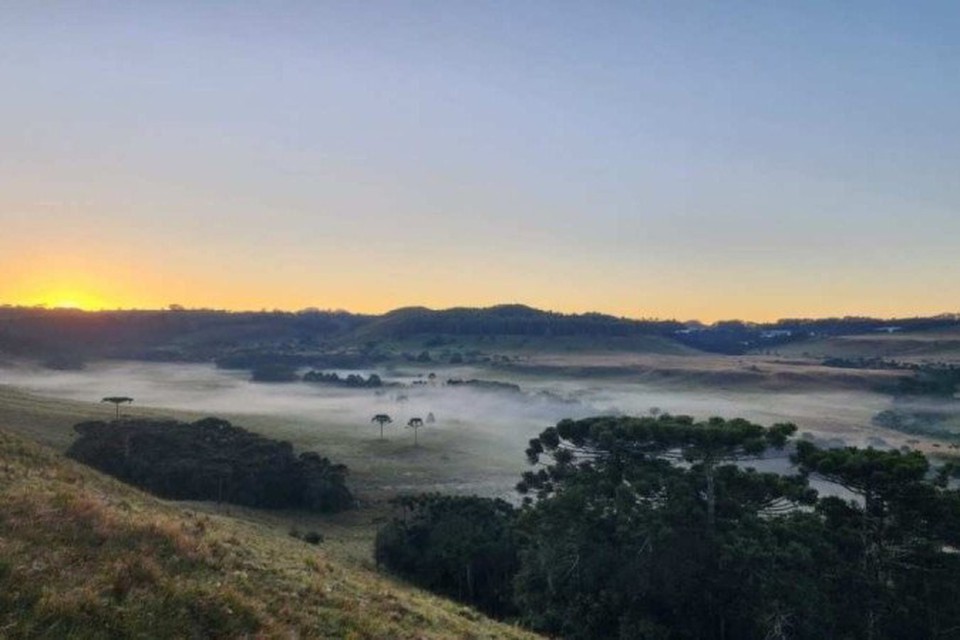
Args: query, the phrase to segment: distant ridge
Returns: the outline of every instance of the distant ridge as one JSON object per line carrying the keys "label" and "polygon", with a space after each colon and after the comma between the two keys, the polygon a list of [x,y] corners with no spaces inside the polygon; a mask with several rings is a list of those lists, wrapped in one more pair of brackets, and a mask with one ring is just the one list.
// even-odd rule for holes
{"label": "distant ridge", "polygon": [[665,352],[689,349],[726,354],[738,354],[804,340],[876,332],[925,331],[960,327],[960,314],[944,314],[928,317],[885,319],[857,317],[810,319],[786,319],[771,323],[724,321],[708,324],[672,320],[632,319],[592,312],[568,314],[541,310],[521,304],[504,304],[483,308],[458,307],[436,310],[420,306],[399,308],[378,316],[323,310],[240,312],[173,308],[168,310],[83,312],[76,310],[0,307],[0,355],[41,359],[58,368],[69,368],[85,358],[118,358],[142,360],[211,361],[249,350],[283,355],[290,364],[305,364],[300,355],[349,351],[371,353],[372,346],[385,341],[420,340],[421,344],[446,338],[486,340],[507,337],[535,340],[537,348],[550,348],[552,341],[592,341],[596,348],[644,348],[644,343]]}

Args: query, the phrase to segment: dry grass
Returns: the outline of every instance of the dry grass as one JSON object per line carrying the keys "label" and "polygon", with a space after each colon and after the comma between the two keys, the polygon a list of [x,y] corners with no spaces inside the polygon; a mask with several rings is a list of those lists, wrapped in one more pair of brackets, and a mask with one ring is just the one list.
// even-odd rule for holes
{"label": "dry grass", "polygon": [[80,466],[5,430],[0,435],[0,638],[519,638],[531,636],[510,626],[494,623],[466,608],[426,594],[330,556],[326,551],[289,537],[268,526],[185,509],[151,497]]}
{"label": "dry grass", "polygon": [[774,355],[753,355],[731,356],[702,354],[689,356],[658,354],[607,353],[599,352],[564,354],[554,352],[533,355],[511,365],[511,370],[519,374],[525,373],[557,377],[570,377],[586,379],[628,379],[635,382],[672,388],[707,389],[737,389],[747,391],[786,391],[797,392],[823,390],[870,390],[878,384],[903,373],[892,371],[841,369],[821,366],[819,358],[797,357],[788,358]]}
{"label": "dry grass", "polygon": [[884,358],[916,363],[931,362],[945,362],[960,363],[960,331],[953,329],[944,330],[862,334],[805,341],[779,347],[778,351],[785,355],[794,355],[805,354],[815,357],[829,356],[855,358]]}

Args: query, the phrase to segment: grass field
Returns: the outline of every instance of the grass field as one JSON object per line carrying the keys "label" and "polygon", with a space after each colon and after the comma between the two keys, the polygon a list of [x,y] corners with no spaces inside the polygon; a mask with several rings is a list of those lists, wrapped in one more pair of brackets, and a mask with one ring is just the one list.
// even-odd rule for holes
{"label": "grass field", "polygon": [[525,638],[533,636],[508,625],[495,623],[469,609],[406,586],[343,558],[327,545],[313,546],[280,532],[278,525],[246,513],[220,514],[188,505],[163,502],[60,457],[53,451],[0,428],[0,636],[7,638],[254,638]]}

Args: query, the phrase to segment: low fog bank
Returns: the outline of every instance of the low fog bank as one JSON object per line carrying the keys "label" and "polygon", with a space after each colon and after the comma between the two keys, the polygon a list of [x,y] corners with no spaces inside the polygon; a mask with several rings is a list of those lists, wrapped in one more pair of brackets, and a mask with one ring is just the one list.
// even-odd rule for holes
{"label": "low fog bank", "polygon": [[[500,372],[462,367],[438,369],[436,379],[430,382],[424,370],[375,370],[339,373],[379,374],[385,382],[403,382],[402,386],[354,389],[315,383],[251,383],[247,372],[219,370],[210,365],[126,362],[97,363],[81,371],[56,371],[24,367],[0,367],[0,382],[40,395],[95,403],[105,396],[124,395],[136,401],[122,410],[135,416],[141,407],[226,416],[240,424],[306,448],[317,448],[357,470],[360,477],[399,490],[414,487],[494,494],[509,490],[525,466],[523,452],[529,439],[563,418],[579,418],[601,414],[646,414],[652,409],[702,418],[717,415],[727,418],[742,417],[765,424],[789,420],[819,440],[834,444],[877,445],[880,437],[891,446],[901,446],[908,436],[870,424],[874,414],[891,406],[888,398],[877,394],[850,391],[805,393],[743,392],[705,388],[661,389],[646,384],[617,381],[509,377]],[[523,391],[481,390],[464,385],[445,385],[447,378],[497,380],[519,384]],[[436,419],[420,429],[420,448],[413,449],[412,435],[404,426],[413,416],[426,420],[431,412]],[[370,419],[380,412],[392,416],[384,442],[378,442],[379,429]],[[111,416],[114,407],[104,405],[104,418]]]}

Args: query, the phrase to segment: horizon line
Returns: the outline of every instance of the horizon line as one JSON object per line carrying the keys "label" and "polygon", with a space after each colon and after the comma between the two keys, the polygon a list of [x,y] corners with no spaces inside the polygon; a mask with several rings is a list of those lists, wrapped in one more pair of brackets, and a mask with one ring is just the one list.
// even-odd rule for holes
{"label": "horizon line", "polygon": [[458,310],[471,310],[482,311],[506,307],[521,307],[535,311],[567,317],[596,315],[634,322],[697,324],[708,326],[731,322],[756,325],[775,324],[791,321],[812,321],[857,319],[883,321],[947,318],[960,320],[960,311],[946,311],[925,315],[910,315],[885,317],[856,314],[817,316],[788,316],[766,321],[752,320],[744,318],[724,318],[711,321],[706,321],[695,318],[684,320],[669,318],[638,316],[634,317],[596,311],[568,312],[540,308],[517,302],[507,302],[486,306],[457,305],[452,307],[436,308],[420,305],[401,306],[379,313],[358,312],[342,308],[322,308],[310,306],[297,309],[265,308],[256,309],[244,308],[235,309],[207,307],[190,307],[174,303],[163,307],[114,307],[85,308],[78,306],[69,306],[44,304],[0,303],[0,309],[29,310],[55,312],[68,312],[89,314],[108,313],[184,313],[197,312],[235,314],[297,314],[316,313],[345,314],[355,316],[382,317],[399,311],[416,309],[437,313]]}

